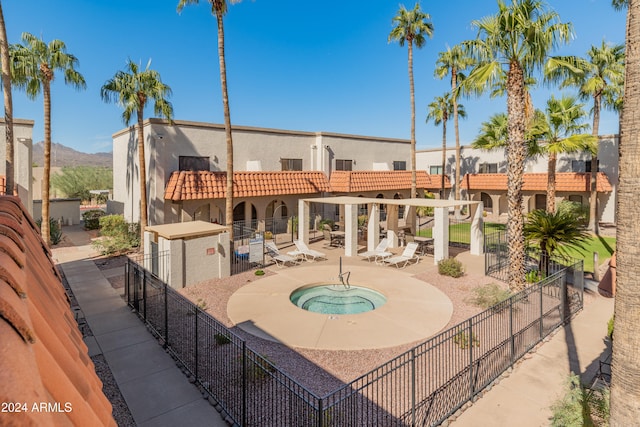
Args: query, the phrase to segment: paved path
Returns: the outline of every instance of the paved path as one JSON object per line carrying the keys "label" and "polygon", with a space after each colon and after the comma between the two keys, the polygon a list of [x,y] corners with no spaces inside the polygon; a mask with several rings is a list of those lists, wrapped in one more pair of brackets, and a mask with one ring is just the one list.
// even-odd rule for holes
{"label": "paved path", "polygon": [[138,426],[174,426],[178,425],[201,426],[227,426],[217,411],[204,398],[196,387],[188,382],[186,377],[147,330],[140,319],[132,313],[118,293],[105,278],[124,271],[99,270],[91,258],[98,254],[91,248],[89,235],[78,225],[63,228],[63,233],[73,242],[74,247],[53,249],[53,257],[64,272],[66,278],[94,335],[85,339],[91,356],[103,354],[109,366],[133,417]]}
{"label": "paved path", "polygon": [[580,372],[583,382],[591,382],[598,370],[598,360],[609,354],[610,350],[605,340],[607,332],[607,323],[613,313],[613,300],[592,294],[587,297],[584,310],[577,315],[571,323],[563,328],[533,354],[526,356],[526,360],[516,366],[510,376],[504,379],[470,407],[455,421],[451,425],[455,427],[470,427],[511,426],[528,427],[549,426],[551,414],[550,406],[564,393],[564,388],[570,372]]}

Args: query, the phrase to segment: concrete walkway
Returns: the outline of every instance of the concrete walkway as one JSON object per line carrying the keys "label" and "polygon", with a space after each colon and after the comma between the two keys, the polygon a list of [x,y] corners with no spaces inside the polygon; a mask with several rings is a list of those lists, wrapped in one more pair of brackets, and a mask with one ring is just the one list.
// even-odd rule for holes
{"label": "concrete walkway", "polygon": [[187,378],[148,331],[142,322],[128,307],[106,278],[113,274],[123,274],[123,268],[102,271],[98,269],[91,258],[97,255],[91,246],[90,236],[79,226],[63,227],[63,233],[74,243],[73,247],[53,249],[54,260],[61,267],[94,336],[85,338],[90,357],[102,353],[109,366],[133,417],[138,426],[173,426],[178,425],[201,426],[227,426],[218,413]]}
{"label": "concrete walkway", "polygon": [[607,323],[613,313],[614,300],[591,294],[585,297],[585,308],[573,320],[570,324],[561,329],[546,342],[534,354],[525,356],[525,360],[515,366],[509,377],[503,379],[470,407],[455,421],[450,424],[456,427],[477,426],[509,426],[534,427],[550,425],[551,410],[550,406],[562,395],[570,372],[580,373],[584,383],[591,383],[599,367],[598,360],[610,354],[610,348],[605,340],[607,332]]}

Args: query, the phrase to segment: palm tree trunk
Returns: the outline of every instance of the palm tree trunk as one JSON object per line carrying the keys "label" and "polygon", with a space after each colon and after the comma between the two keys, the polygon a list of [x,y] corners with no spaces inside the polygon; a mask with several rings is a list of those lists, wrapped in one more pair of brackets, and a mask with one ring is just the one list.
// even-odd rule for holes
{"label": "palm tree trunk", "polygon": [[146,170],[146,164],[144,144],[143,113],[143,105],[137,112],[138,153],[140,192],[140,249],[144,249],[144,234],[148,221],[147,195],[146,184],[147,177]]}
{"label": "palm tree trunk", "polygon": [[[591,162],[590,189],[590,199],[589,220],[588,227],[593,233],[597,234],[599,233],[598,226],[597,201],[597,175],[598,163],[597,152],[592,155]],[[594,97],[593,120],[592,133],[594,137],[598,138],[599,130],[599,124],[601,104],[601,94],[597,93]]]}
{"label": "palm tree trunk", "polygon": [[614,321],[615,337],[613,344],[610,421],[612,427],[637,425],[640,414],[640,386],[640,351],[640,335],[637,328],[640,323],[640,262],[640,246],[637,239],[640,234],[640,209],[638,209],[638,190],[640,184],[640,121],[637,113],[640,109],[640,0],[629,0],[627,22],[624,104],[621,119],[619,153],[619,178],[617,208],[617,278]]}
{"label": "palm tree trunk", "polygon": [[442,120],[443,128],[442,151],[442,162],[441,169],[442,167],[441,176],[441,183],[440,198],[443,199],[445,198],[445,176],[446,154],[446,113]]}
{"label": "palm tree trunk", "polygon": [[[453,113],[453,119],[455,138],[455,180],[454,184],[455,192],[455,200],[461,200],[461,191],[460,187],[461,179],[461,152],[459,136],[458,113],[458,107],[456,90],[457,86],[457,69],[453,66],[451,70],[452,75],[451,79],[452,89]],[[460,213],[460,206],[455,206],[455,217],[459,219]]]}
{"label": "palm tree trunk", "polygon": [[15,184],[14,177],[14,148],[13,125],[13,110],[11,86],[10,59],[9,49],[6,32],[6,28],[3,13],[2,6],[0,3],[0,50],[2,73],[2,83],[4,96],[5,126],[6,149],[5,150],[5,194],[12,195]]}
{"label": "palm tree trunk", "polygon": [[225,210],[225,224],[229,227],[230,239],[233,243],[233,176],[234,172],[233,159],[233,146],[227,85],[226,68],[224,42],[223,11],[221,7],[216,7],[216,12],[218,35],[218,52],[220,72],[221,86],[223,102],[226,142],[226,161],[227,165],[226,172],[226,187]]}
{"label": "palm tree trunk", "polygon": [[508,201],[508,216],[507,235],[509,266],[508,274],[509,286],[513,291],[519,291],[525,287],[525,249],[523,229],[524,223],[522,188],[523,184],[524,164],[526,157],[526,146],[524,141],[525,127],[525,103],[524,74],[521,65],[513,60],[510,64],[507,76],[507,97],[508,131],[509,141],[507,149]]}
{"label": "palm tree trunk", "polygon": [[549,153],[548,164],[547,181],[546,208],[547,212],[551,213],[555,213],[556,182],[556,173],[557,153]]}
{"label": "palm tree trunk", "polygon": [[50,247],[50,226],[49,222],[50,212],[50,205],[49,201],[50,195],[50,179],[51,157],[51,110],[50,87],[50,81],[45,79],[43,83],[44,113],[44,164],[42,190],[42,210],[41,233],[43,239],[46,245]]}
{"label": "palm tree trunk", "polygon": [[415,102],[414,89],[413,66],[413,58],[412,39],[408,40],[408,68],[410,87],[411,117],[411,198],[416,198],[417,194],[416,160],[416,149],[415,126]]}

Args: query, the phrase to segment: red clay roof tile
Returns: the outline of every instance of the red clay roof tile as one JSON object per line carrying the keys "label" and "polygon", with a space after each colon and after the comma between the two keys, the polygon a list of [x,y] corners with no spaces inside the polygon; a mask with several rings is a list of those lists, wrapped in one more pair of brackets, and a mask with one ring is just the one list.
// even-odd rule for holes
{"label": "red clay roof tile", "polygon": [[[489,174],[468,174],[463,177],[461,188],[471,190],[501,190],[506,191],[507,187],[507,174]],[[590,187],[590,173],[556,173],[556,191],[572,192],[588,192]],[[523,183],[523,191],[546,191],[547,185],[547,173],[525,173]],[[597,177],[597,192],[612,192],[612,187],[606,174],[602,172],[598,172]]]}
{"label": "red clay roof tile", "polygon": [[[36,225],[26,212],[17,197],[0,196],[0,263],[3,267],[0,283],[0,402],[26,402],[29,412],[4,414],[1,424],[33,426],[54,425],[106,425],[115,426],[111,411],[111,405],[102,392],[102,385],[96,374],[80,332],[70,310],[67,297],[61,282],[61,278],[52,260],[50,252],[40,237]],[[58,405],[59,412],[32,412],[32,405],[40,403]]]}
{"label": "red clay roof tile", "polygon": [[[273,172],[234,172],[234,197],[252,197],[272,195],[305,194],[311,194],[330,191],[329,183],[325,175],[321,172],[281,171]],[[165,189],[165,200],[179,201],[201,199],[220,199],[226,197],[226,172],[190,171],[175,171],[171,175]]]}
{"label": "red clay roof tile", "polygon": [[[331,187],[333,192],[354,192],[411,189],[411,171],[335,171],[331,173],[330,182]],[[441,175],[431,175],[426,173],[426,171],[416,171],[417,188],[426,189],[439,189],[441,184]],[[445,177],[445,188],[451,188],[451,185],[447,177]]]}

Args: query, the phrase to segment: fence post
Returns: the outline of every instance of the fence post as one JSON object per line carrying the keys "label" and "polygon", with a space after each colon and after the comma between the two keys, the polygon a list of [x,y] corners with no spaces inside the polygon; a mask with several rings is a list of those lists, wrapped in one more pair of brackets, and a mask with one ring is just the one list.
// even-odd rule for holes
{"label": "fence post", "polygon": [[474,384],[473,373],[473,348],[474,344],[473,329],[473,325],[472,318],[469,318],[469,342],[468,340],[469,346],[469,369],[470,393],[469,400],[473,397],[475,388]]}
{"label": "fence post", "polygon": [[139,313],[138,292],[138,288],[140,284],[139,282],[140,280],[140,270],[137,265],[134,270],[134,274],[133,295],[133,305],[135,310]]}
{"label": "fence post", "polygon": [[567,293],[566,272],[563,272],[560,276],[561,283],[560,284],[561,309],[562,323],[560,324],[565,324],[569,316],[567,314]]}
{"label": "fence post", "polygon": [[130,272],[129,260],[127,260],[124,267],[124,271],[125,277],[124,275],[125,281],[125,300],[128,306],[130,303],[130,294],[129,289],[130,283],[129,270]]}
{"label": "fence post", "polygon": [[168,285],[164,283],[164,323],[165,337],[164,346],[162,347],[167,348],[169,345],[169,340],[168,319]]}
{"label": "fence post", "polygon": [[544,336],[543,317],[544,317],[543,302],[543,291],[542,293],[543,286],[542,282],[538,282],[538,289],[540,296],[539,300],[540,304],[540,340],[542,340]]}
{"label": "fence post", "polygon": [[323,427],[324,424],[323,419],[323,400],[321,397],[318,402],[318,427]]}
{"label": "fence post", "polygon": [[242,343],[242,416],[241,414],[242,422],[242,426],[247,426],[247,354],[246,343],[244,340]]}
{"label": "fence post", "polygon": [[416,380],[415,357],[415,347],[413,347],[411,351],[411,411],[412,421],[411,425],[414,426],[416,425],[416,416],[415,412],[416,406]]}
{"label": "fence post", "polygon": [[515,339],[513,331],[513,305],[514,297],[510,297],[510,302],[509,331],[510,338],[511,356],[511,366],[513,366],[515,358]]}
{"label": "fence post", "polygon": [[147,317],[146,315],[147,313],[147,295],[146,276],[146,272],[143,268],[142,285],[142,293],[143,313],[143,317],[146,321]]}
{"label": "fence post", "polygon": [[198,367],[199,363],[198,360],[199,356],[198,352],[199,344],[198,323],[198,319],[200,310],[199,307],[194,305],[195,309],[195,321],[194,319],[195,327],[195,351],[194,358],[195,362],[194,373],[196,381],[198,381],[199,376],[198,375]]}

